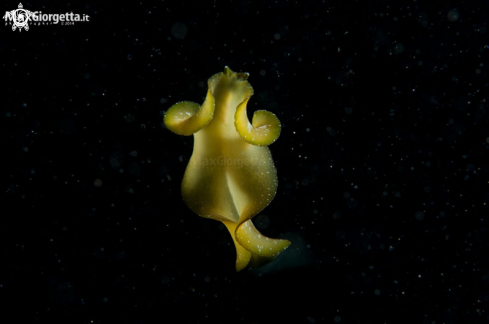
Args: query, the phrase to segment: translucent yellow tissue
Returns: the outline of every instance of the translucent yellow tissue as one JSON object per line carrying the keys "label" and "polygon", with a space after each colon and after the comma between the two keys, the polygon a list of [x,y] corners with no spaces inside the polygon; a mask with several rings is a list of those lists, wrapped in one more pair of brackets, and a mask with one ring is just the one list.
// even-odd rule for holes
{"label": "translucent yellow tissue", "polygon": [[289,246],[290,242],[286,240],[266,238],[254,226],[251,219],[271,202],[277,191],[277,175],[270,151],[266,146],[272,143],[280,136],[281,123],[274,114],[265,110],[255,111],[251,125],[246,114],[246,106],[254,90],[247,81],[248,73],[235,73],[226,66],[224,72],[216,74],[209,79],[207,97],[202,105],[186,101],[177,103],[169,109],[164,118],[165,126],[178,135],[194,135],[194,149],[182,181],[182,196],[188,207],[200,216],[221,221],[230,232],[236,247],[237,255],[236,268],[238,272],[247,267],[257,267],[272,260],[281,252]]}

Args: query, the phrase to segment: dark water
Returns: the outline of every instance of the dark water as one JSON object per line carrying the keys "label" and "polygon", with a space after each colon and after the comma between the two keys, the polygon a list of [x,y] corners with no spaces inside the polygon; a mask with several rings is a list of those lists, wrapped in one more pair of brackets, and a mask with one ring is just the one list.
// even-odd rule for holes
{"label": "dark water", "polygon": [[[90,16],[90,21],[70,25],[29,23],[29,30],[13,30],[9,23],[2,27],[1,54],[4,194],[0,225],[0,321],[14,323],[165,323],[175,316],[183,323],[372,323],[486,323],[489,297],[488,236],[488,58],[487,3],[481,2],[361,1],[202,1],[197,4],[183,1],[120,3],[91,2],[79,4],[24,3],[24,10],[55,14],[70,12]],[[161,124],[165,110],[180,100],[204,101],[208,78],[226,67],[250,73],[249,81],[256,91],[248,106],[248,113],[260,108],[274,112],[282,122],[282,136],[270,146],[280,180],[276,197],[254,222],[265,235],[291,239],[292,245],[272,264],[253,271],[234,272],[235,252],[231,238],[221,223],[197,217],[181,200],[180,183],[192,150],[193,138],[174,135]],[[8,2],[4,10],[17,10],[17,2]]]}

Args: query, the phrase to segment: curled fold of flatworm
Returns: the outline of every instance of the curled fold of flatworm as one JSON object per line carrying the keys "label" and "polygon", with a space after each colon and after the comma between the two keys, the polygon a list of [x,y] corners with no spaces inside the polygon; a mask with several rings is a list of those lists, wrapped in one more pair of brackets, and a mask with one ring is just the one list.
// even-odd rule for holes
{"label": "curled fold of flatworm", "polygon": [[277,140],[280,134],[281,128],[280,122],[276,115],[268,111],[262,110],[255,111],[251,125],[247,116],[247,104],[250,98],[249,96],[237,106],[235,116],[235,127],[240,136],[248,143],[259,146],[268,146]]}
{"label": "curled fold of flatworm", "polygon": [[258,231],[250,219],[240,224],[228,221],[223,221],[231,234],[236,247],[237,254],[236,269],[238,272],[245,268],[255,268],[263,265],[273,260],[291,244],[290,241],[283,239],[275,239],[266,237]]}
{"label": "curled fold of flatworm", "polygon": [[188,136],[195,133],[207,125],[213,118],[215,107],[215,100],[210,90],[208,92],[204,102],[201,107],[196,103],[188,101],[179,102],[170,107],[164,117],[164,123],[169,130],[179,135],[184,135]]}

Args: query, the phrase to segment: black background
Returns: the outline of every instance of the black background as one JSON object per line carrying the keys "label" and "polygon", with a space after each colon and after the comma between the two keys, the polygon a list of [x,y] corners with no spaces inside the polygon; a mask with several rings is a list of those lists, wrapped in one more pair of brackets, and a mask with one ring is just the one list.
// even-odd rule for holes
{"label": "black background", "polygon": [[[199,323],[259,323],[291,321],[302,323],[396,323],[408,319],[415,323],[484,323],[488,321],[489,281],[487,224],[489,127],[487,105],[489,42],[485,1],[316,1],[213,1],[142,1],[131,4],[96,2],[80,4],[24,2],[24,9],[46,13],[72,12],[91,16],[91,21],[68,26],[30,24],[30,31],[12,31],[11,25],[2,25],[0,42],[2,126],[4,133],[2,152],[4,187],[0,225],[0,317],[26,323],[161,323],[177,321]],[[280,178],[276,198],[255,220],[267,236],[292,239],[292,245],[273,264],[253,271],[235,272],[235,251],[231,238],[220,223],[198,217],[187,208],[180,197],[180,182],[192,151],[193,139],[170,133],[161,122],[165,111],[178,100],[204,101],[207,79],[227,66],[236,71],[248,72],[255,91],[248,108],[274,111],[282,123],[282,136],[270,146]],[[17,9],[18,2],[6,1],[2,11]]]}

